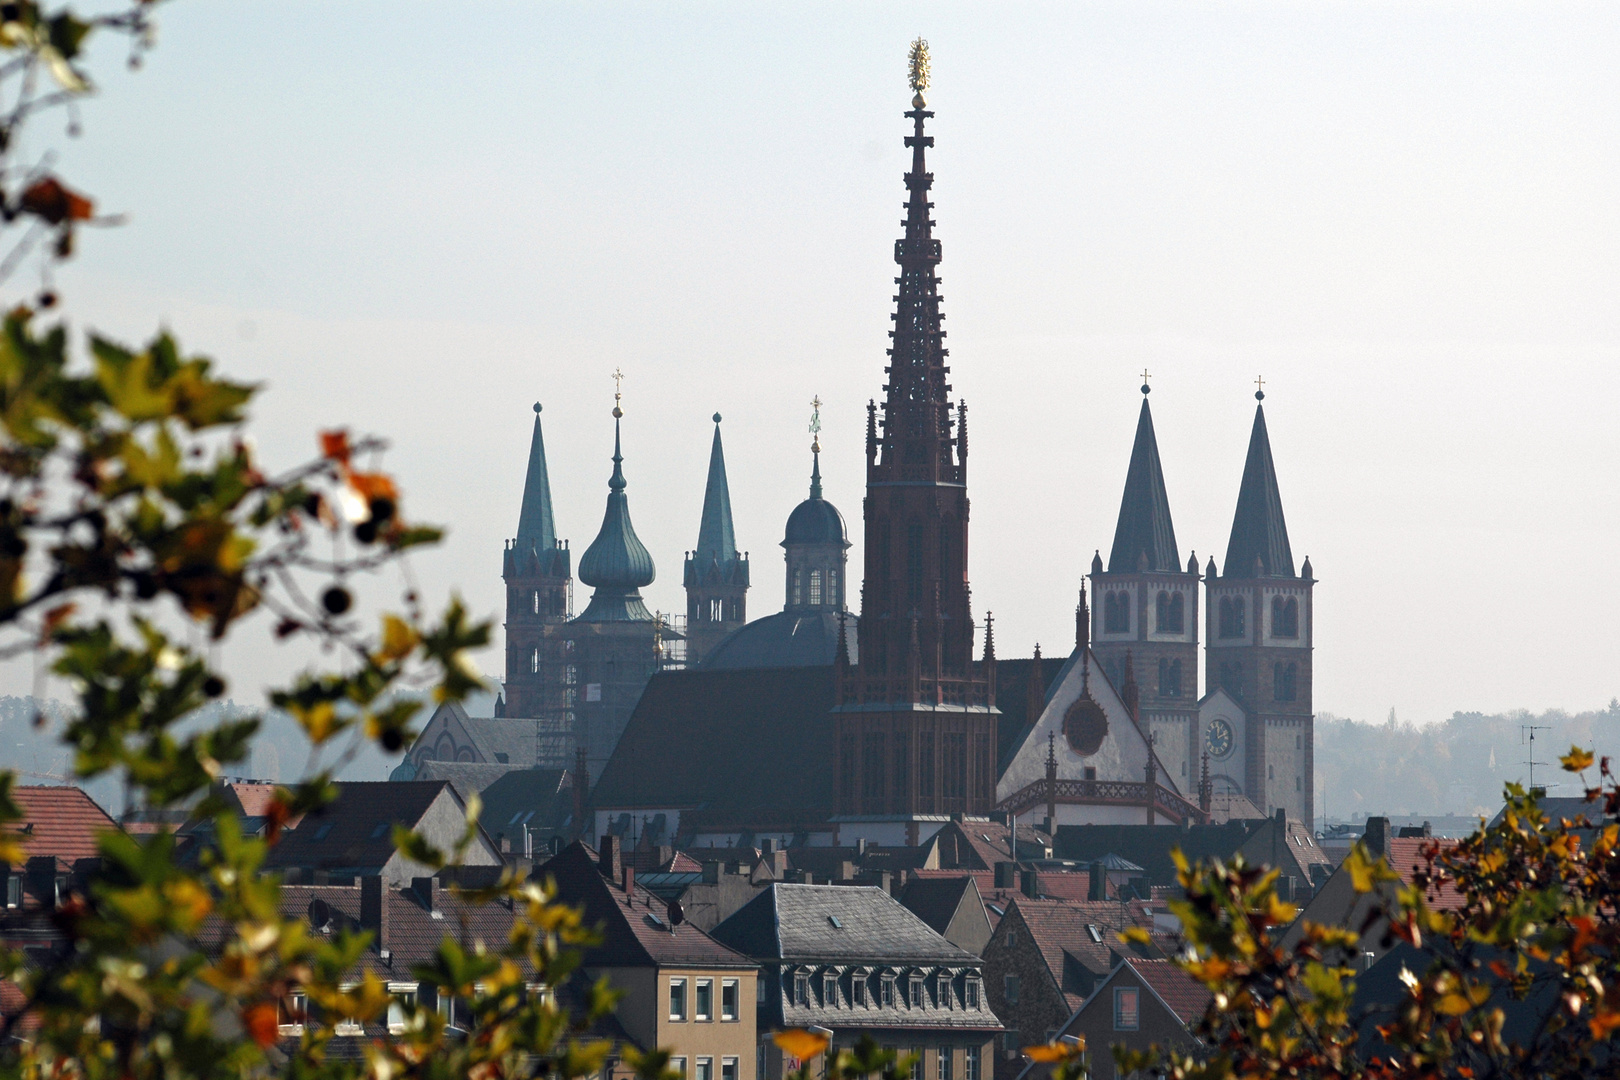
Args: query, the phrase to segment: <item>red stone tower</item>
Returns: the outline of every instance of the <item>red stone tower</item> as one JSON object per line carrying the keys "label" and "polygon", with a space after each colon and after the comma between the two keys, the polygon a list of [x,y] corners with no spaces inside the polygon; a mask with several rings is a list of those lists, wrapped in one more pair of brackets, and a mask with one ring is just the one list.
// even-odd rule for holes
{"label": "red stone tower", "polygon": [[913,153],[903,237],[894,246],[900,273],[881,421],[876,403],[868,406],[864,565],[857,667],[840,658],[839,706],[835,714],[835,786],[840,816],[912,820],[956,813],[986,814],[994,803],[996,710],[988,664],[972,660],[974,630],[967,573],[969,504],[966,487],[967,437],[965,404],[951,405],[936,268],[941,260],[941,243],[933,238],[925,150],[934,140],[925,134],[926,44],[913,46],[913,134],[904,140]]}

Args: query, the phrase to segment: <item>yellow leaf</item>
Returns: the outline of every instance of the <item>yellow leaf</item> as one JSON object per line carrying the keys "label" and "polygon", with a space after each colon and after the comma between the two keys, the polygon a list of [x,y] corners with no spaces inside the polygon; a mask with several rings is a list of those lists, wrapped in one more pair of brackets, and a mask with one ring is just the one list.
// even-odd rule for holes
{"label": "yellow leaf", "polygon": [[1057,1042],[1024,1047],[1022,1052],[1030,1061],[1038,1063],[1058,1063],[1077,1056],[1084,1051],[1084,1041],[1081,1037],[1076,1044]]}
{"label": "yellow leaf", "polygon": [[1149,934],[1144,928],[1137,926],[1132,926],[1117,935],[1123,943],[1147,945],[1151,944],[1151,938]]}
{"label": "yellow leaf", "polygon": [[392,662],[404,658],[415,648],[420,639],[416,631],[402,619],[392,614],[384,614],[383,619],[381,649],[379,655],[383,662]]}
{"label": "yellow leaf", "polygon": [[1272,925],[1283,926],[1290,924],[1297,914],[1297,908],[1293,905],[1280,899],[1273,893],[1269,898],[1269,904],[1267,918]]}
{"label": "yellow leaf", "polygon": [[789,1055],[803,1061],[811,1059],[824,1052],[830,1043],[826,1037],[801,1029],[791,1029],[774,1034],[773,1040],[778,1047]]}
{"label": "yellow leaf", "polygon": [[1435,1007],[1437,1012],[1451,1016],[1457,1016],[1467,1013],[1473,1006],[1467,997],[1459,993],[1450,993],[1445,995],[1437,1002]]}
{"label": "yellow leaf", "polygon": [[1559,759],[1564,770],[1570,772],[1580,772],[1588,768],[1594,763],[1595,757],[1594,753],[1572,745],[1570,752]]}

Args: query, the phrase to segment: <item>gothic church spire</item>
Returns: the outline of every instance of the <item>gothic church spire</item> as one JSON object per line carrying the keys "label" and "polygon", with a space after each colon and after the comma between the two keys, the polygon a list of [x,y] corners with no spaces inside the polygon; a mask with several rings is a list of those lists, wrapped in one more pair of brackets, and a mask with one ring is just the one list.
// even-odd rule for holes
{"label": "gothic church spire", "polygon": [[1257,407],[1225,563],[1225,576],[1233,578],[1268,577],[1295,577],[1295,571],[1263,409],[1264,391],[1256,391]]}
{"label": "gothic church spire", "polygon": [[519,525],[516,536],[520,549],[531,549],[542,554],[555,548],[556,535],[541,421],[542,405],[537,402],[533,405],[535,416],[525,484],[521,505]]}
{"label": "gothic church spire", "polygon": [[724,577],[736,562],[738,558],[720,428],[721,414],[715,413],[713,418],[715,426],[698,540],[694,558],[700,573],[716,566]]}
{"label": "gothic church spire", "polygon": [[1178,572],[1181,568],[1148,399],[1149,387],[1144,381],[1141,410],[1108,567],[1109,573],[1134,573],[1139,571]]}

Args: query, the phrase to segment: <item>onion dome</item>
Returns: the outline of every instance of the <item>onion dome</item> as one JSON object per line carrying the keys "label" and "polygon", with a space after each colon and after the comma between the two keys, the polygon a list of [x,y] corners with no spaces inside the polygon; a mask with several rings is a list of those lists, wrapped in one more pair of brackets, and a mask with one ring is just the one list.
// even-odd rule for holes
{"label": "onion dome", "polygon": [[636,534],[630,519],[623,475],[619,423],[622,412],[615,406],[615,450],[605,515],[598,534],[580,560],[578,568],[579,579],[596,590],[587,608],[577,619],[583,622],[623,621],[652,621],[652,616],[639,595],[639,588],[650,584],[656,576],[652,558]]}

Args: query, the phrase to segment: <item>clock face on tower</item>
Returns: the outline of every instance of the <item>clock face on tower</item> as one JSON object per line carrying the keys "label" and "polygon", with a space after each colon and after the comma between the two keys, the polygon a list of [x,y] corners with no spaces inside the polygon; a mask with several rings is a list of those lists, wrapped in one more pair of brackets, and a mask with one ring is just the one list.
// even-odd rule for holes
{"label": "clock face on tower", "polygon": [[1234,745],[1234,733],[1232,728],[1226,720],[1217,718],[1208,725],[1206,736],[1208,750],[1212,757],[1223,758],[1230,754]]}

